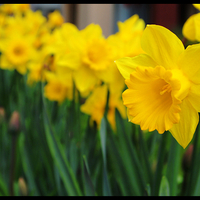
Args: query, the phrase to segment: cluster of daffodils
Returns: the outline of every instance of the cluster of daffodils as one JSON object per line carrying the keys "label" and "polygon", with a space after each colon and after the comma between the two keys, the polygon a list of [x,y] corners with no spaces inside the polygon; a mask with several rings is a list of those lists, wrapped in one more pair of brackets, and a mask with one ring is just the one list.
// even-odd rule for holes
{"label": "cluster of daffodils", "polygon": [[138,15],[134,15],[123,23],[118,22],[119,31],[115,34],[111,35],[107,38],[104,37],[101,27],[97,24],[90,24],[81,31],[73,23],[65,23],[63,18],[59,11],[55,11],[49,14],[47,18],[42,15],[41,11],[32,11],[29,4],[3,4],[0,8],[0,50],[1,54],[0,59],[0,68],[6,70],[15,70],[23,75],[27,75],[27,83],[31,86],[40,81],[45,81],[44,96],[53,101],[57,101],[61,104],[66,99],[73,100],[73,96],[74,86],[78,91],[83,99],[85,97],[85,103],[81,105],[81,111],[91,116],[91,124],[94,120],[99,126],[105,110],[108,92],[109,90],[109,100],[108,119],[113,129],[115,129],[115,109],[118,109],[124,119],[126,116],[126,109],[122,102],[121,94],[125,86],[123,77],[120,74],[114,61],[125,56],[135,56],[143,52],[140,43],[141,36],[145,26],[144,22]]}
{"label": "cluster of daffodils", "polygon": [[[40,11],[33,12],[30,8],[30,4],[5,4],[0,7],[0,50],[1,54],[0,59],[0,67],[5,70],[17,70],[19,73],[28,77],[27,82],[30,86],[39,81],[45,81],[44,95],[50,100],[61,103],[66,99],[70,100],[74,98],[74,87],[79,92],[82,98],[85,98],[85,103],[81,105],[81,111],[91,116],[91,122],[95,121],[99,126],[105,111],[107,100],[108,91],[109,91],[108,110],[107,118],[115,131],[115,109],[117,108],[123,118],[126,118],[126,105],[128,118],[132,123],[139,124],[142,130],[147,130],[151,131],[156,130],[161,134],[166,131],[170,131],[179,144],[185,148],[191,140],[199,122],[200,102],[200,44],[194,44],[187,47],[186,50],[180,39],[173,33],[164,27],[156,25],[145,25],[144,21],[136,14],[123,22],[118,22],[119,31],[105,38],[101,28],[98,24],[91,24],[80,31],[74,24],[64,22],[62,15],[57,11],[50,13],[46,19]],[[192,16],[188,19],[183,27],[183,34],[187,39],[200,41],[200,32],[199,28],[200,18],[198,14]],[[193,5],[199,9],[200,5]],[[128,89],[124,90],[127,85]]]}

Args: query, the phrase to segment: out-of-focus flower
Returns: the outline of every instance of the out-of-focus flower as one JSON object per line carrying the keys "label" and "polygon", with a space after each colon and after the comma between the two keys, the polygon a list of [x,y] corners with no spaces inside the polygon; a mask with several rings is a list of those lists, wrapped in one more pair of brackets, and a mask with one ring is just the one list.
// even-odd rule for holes
{"label": "out-of-focus flower", "polygon": [[19,13],[26,12],[28,10],[30,10],[30,4],[4,4],[0,6],[0,11],[4,13],[9,15],[12,14],[18,13],[21,12]]}
{"label": "out-of-focus flower", "polygon": [[[133,57],[145,52],[141,49],[141,37],[145,27],[145,24],[143,20],[139,18],[139,16],[135,14],[131,17],[123,22],[118,21],[118,26],[119,30],[117,33],[110,35],[107,39],[108,43],[112,46],[115,52],[115,60],[124,57]],[[125,86],[123,77],[122,76],[114,63],[110,65],[110,66],[107,70],[106,74],[102,74],[101,78],[103,81],[113,85],[116,85],[116,89],[117,89],[122,92]]]}
{"label": "out-of-focus flower", "polygon": [[4,4],[0,6],[0,11],[3,13],[8,14],[10,14],[8,15],[13,14],[14,10],[15,10],[14,5],[15,4]]}
{"label": "out-of-focus flower", "polygon": [[184,149],[187,146],[191,140],[196,129],[199,119],[198,113],[200,109],[199,103],[200,99],[200,56],[200,44],[188,46],[186,50],[177,36],[167,29],[161,26],[155,25],[148,25],[143,34],[141,42],[142,47],[146,54],[141,54],[132,58],[122,58],[116,61],[118,68],[125,79],[125,82],[128,88],[122,95],[124,103],[128,108],[129,121],[140,125],[142,130],[150,129],[149,131],[157,130],[161,134],[167,130],[171,132],[173,136]]}
{"label": "out-of-focus flower", "polygon": [[25,11],[30,10],[30,4],[15,4],[13,5],[15,12],[27,12]]}
{"label": "out-of-focus flower", "polygon": [[63,83],[58,80],[54,81],[56,80],[51,80],[51,82],[50,80],[44,88],[44,90],[45,94],[44,92],[45,97],[52,101],[58,101],[59,103],[64,102],[62,101],[66,98],[67,88]]}
{"label": "out-of-focus flower", "polygon": [[27,70],[26,65],[27,63],[35,53],[33,48],[31,44],[31,39],[33,38],[27,37],[23,37],[19,35],[16,34],[15,36],[6,40],[2,41],[1,48],[2,55],[1,56],[1,65],[0,67],[3,69],[7,69],[11,70],[16,69],[19,73],[24,74],[25,74]]}
{"label": "out-of-focus flower", "polygon": [[188,148],[184,154],[183,156],[182,165],[184,170],[187,171],[189,170],[192,162],[192,157],[194,146],[195,145],[191,144],[188,146]]}
{"label": "out-of-focus flower", "polygon": [[9,123],[9,130],[11,134],[15,134],[19,133],[20,129],[20,116],[18,112],[16,111],[14,111],[11,116]]}
{"label": "out-of-focus flower", "polygon": [[0,124],[5,121],[5,109],[2,107],[0,107]]}
{"label": "out-of-focus flower", "polygon": [[20,195],[25,196],[29,195],[28,194],[28,190],[27,185],[24,179],[25,178],[20,177],[18,180],[19,189],[20,193]]}
{"label": "out-of-focus flower", "polygon": [[71,70],[66,68],[61,67],[55,72],[57,73],[47,72],[45,73],[45,77],[48,83],[47,84],[44,89],[44,94],[48,99],[53,101],[57,101],[60,103],[61,103],[67,98],[71,100],[73,97],[73,87],[72,74]]}
{"label": "out-of-focus flower", "polygon": [[101,28],[99,25],[91,24],[84,29],[80,31],[80,35],[73,42],[73,43],[76,47],[77,51],[80,53],[81,59],[81,64],[74,73],[73,75],[76,86],[79,91],[82,92],[90,91],[96,84],[98,84],[100,79],[99,74],[100,74],[104,73],[106,76],[106,71],[109,67],[110,64],[114,61],[113,52],[112,46],[108,44],[107,40],[103,37]]}
{"label": "out-of-focus flower", "polygon": [[60,12],[57,10],[53,11],[53,12],[48,14],[48,20],[47,25],[51,28],[59,27],[60,26],[64,23],[64,19]]}
{"label": "out-of-focus flower", "polygon": [[193,5],[196,9],[200,10],[200,4],[193,4]]}
{"label": "out-of-focus flower", "polygon": [[116,54],[119,57],[117,58],[126,57],[132,57],[144,52],[141,47],[141,37],[145,27],[145,23],[143,19],[140,19],[138,15],[136,14],[131,17],[123,22],[118,21],[118,26],[119,30],[118,32],[114,34],[109,36],[108,39],[109,43],[110,43],[115,46]]}
{"label": "out-of-focus flower", "polygon": [[[187,38],[189,40],[194,41],[198,41],[199,43],[200,39],[200,13],[196,13],[198,14],[194,14],[187,19],[183,26],[182,31],[183,34],[185,38]],[[200,9],[200,4],[193,4],[195,8],[196,7],[199,11]]]}
{"label": "out-of-focus flower", "polygon": [[[107,100],[108,86],[104,84],[104,85],[96,87],[93,91],[91,95],[86,99],[86,102],[82,105],[81,106],[81,111],[91,116],[90,121],[90,123],[91,125],[94,120],[97,124],[99,128],[101,121],[101,120],[104,115]],[[110,93],[109,97],[108,110],[107,118],[113,129],[114,130],[116,129],[115,118],[115,108],[117,108],[122,116],[123,117],[125,118],[126,117],[125,108],[123,104],[122,105],[122,100],[120,99],[120,95]]]}

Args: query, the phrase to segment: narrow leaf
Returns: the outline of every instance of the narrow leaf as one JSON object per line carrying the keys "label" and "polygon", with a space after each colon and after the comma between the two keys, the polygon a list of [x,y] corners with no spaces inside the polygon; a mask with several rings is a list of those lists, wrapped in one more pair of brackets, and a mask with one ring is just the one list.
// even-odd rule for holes
{"label": "narrow leaf", "polygon": [[100,131],[101,145],[103,160],[103,194],[106,196],[111,196],[111,192],[110,185],[108,179],[107,170],[106,153],[106,122],[104,117],[103,116],[101,123]]}
{"label": "narrow leaf", "polygon": [[[73,172],[66,158],[63,150],[59,141],[57,140],[56,135],[57,134],[54,134],[51,126],[50,121],[47,114],[46,103],[45,105],[44,95],[43,97],[43,103],[44,113],[43,111],[44,122],[45,132],[49,148],[52,155],[53,159],[55,163],[58,168],[59,172],[64,184],[66,190],[68,194],[68,195],[73,196],[82,195],[82,194],[77,181]],[[43,84],[42,86],[42,94],[43,92]]]}
{"label": "narrow leaf", "polygon": [[95,196],[95,191],[94,186],[91,179],[88,165],[85,155],[83,156],[84,172],[84,176],[85,184],[84,184],[86,196]]}
{"label": "narrow leaf", "polygon": [[159,196],[169,196],[170,194],[169,188],[169,184],[167,178],[164,176],[163,176],[161,181],[159,193]]}
{"label": "narrow leaf", "polygon": [[34,196],[38,196],[40,195],[38,189],[36,185],[34,176],[32,168],[32,163],[31,165],[30,160],[28,154],[27,148],[25,146],[25,142],[24,144],[25,139],[24,135],[22,132],[19,136],[19,144],[21,156],[23,169],[25,174],[26,174],[27,179],[29,187],[29,191],[31,194],[32,192]]}

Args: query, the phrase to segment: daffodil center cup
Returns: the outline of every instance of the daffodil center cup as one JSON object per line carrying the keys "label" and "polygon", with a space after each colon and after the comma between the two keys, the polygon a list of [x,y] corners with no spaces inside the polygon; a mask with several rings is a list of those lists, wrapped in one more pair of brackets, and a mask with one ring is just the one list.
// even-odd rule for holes
{"label": "daffodil center cup", "polygon": [[18,46],[16,47],[15,47],[13,51],[16,56],[21,56],[19,55],[23,54],[23,48],[22,48]]}
{"label": "daffodil center cup", "polygon": [[180,118],[180,104],[187,95],[190,87],[190,83],[186,79],[184,75],[181,71],[175,70],[167,70],[161,66],[154,67],[137,67],[135,71],[130,74],[130,78],[125,81],[128,87],[128,89],[122,95],[124,103],[128,108],[129,115],[132,122],[140,125],[142,130],[147,130],[152,131],[156,129],[160,133],[170,129],[175,124],[179,122]]}
{"label": "daffodil center cup", "polygon": [[169,92],[167,93],[171,92],[172,89],[170,84],[167,84],[163,86],[161,91],[160,94],[161,95],[162,95],[166,92]]}

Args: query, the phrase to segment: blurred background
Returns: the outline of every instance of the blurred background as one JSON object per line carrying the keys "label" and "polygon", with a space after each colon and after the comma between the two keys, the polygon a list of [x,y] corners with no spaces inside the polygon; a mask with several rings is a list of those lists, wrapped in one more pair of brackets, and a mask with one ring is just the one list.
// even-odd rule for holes
{"label": "blurred background", "polygon": [[147,24],[156,24],[164,26],[171,30],[175,29],[176,30],[181,28],[189,16],[199,11],[193,7],[192,4],[31,4],[31,8],[34,10],[40,9],[46,17],[50,12],[56,10],[60,10],[65,19],[65,22],[70,22],[76,25],[80,30],[84,28],[91,23],[99,24],[102,28],[103,32],[106,37],[118,31],[117,25],[117,21],[123,21],[127,19],[134,14],[138,14]]}

